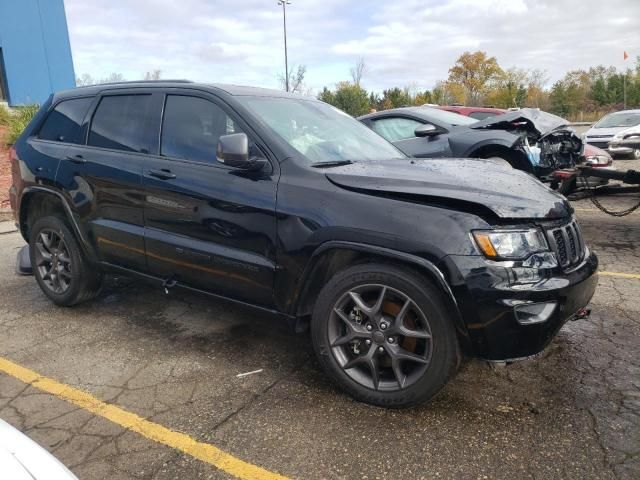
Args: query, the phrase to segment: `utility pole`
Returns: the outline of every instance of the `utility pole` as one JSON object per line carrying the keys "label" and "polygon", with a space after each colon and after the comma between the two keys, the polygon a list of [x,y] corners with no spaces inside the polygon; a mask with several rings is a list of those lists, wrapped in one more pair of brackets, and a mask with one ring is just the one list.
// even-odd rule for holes
{"label": "utility pole", "polygon": [[286,91],[289,92],[289,78],[288,63],[287,44],[286,21],[286,6],[291,4],[291,0],[278,0],[278,5],[281,5],[283,10],[283,22],[284,40],[285,62],[285,79]]}
{"label": "utility pole", "polygon": [[[623,107],[626,111],[627,106],[627,102],[626,83],[627,71],[626,67],[623,72],[623,103],[624,107]],[[625,49],[623,53],[623,60],[626,65],[626,61],[628,58],[628,54]]]}

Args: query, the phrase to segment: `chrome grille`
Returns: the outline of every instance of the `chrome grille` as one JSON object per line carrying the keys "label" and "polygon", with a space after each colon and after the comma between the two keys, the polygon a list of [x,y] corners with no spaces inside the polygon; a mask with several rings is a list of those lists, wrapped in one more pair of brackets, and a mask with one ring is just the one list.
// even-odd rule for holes
{"label": "chrome grille", "polygon": [[568,268],[577,264],[583,260],[585,253],[585,247],[577,221],[573,220],[564,226],[547,229],[547,236],[552,249],[556,255],[560,266],[564,268]]}

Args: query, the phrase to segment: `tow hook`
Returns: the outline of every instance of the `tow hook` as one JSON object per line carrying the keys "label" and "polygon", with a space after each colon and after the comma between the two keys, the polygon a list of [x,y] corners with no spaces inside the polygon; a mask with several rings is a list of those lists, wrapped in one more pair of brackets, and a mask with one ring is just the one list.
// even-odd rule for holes
{"label": "tow hook", "polygon": [[173,288],[176,284],[177,282],[174,277],[170,277],[163,281],[163,287],[165,294],[169,295],[169,289]]}
{"label": "tow hook", "polygon": [[591,309],[583,308],[579,310],[578,310],[571,319],[572,321],[583,320],[581,319],[586,319],[590,316],[591,312]]}

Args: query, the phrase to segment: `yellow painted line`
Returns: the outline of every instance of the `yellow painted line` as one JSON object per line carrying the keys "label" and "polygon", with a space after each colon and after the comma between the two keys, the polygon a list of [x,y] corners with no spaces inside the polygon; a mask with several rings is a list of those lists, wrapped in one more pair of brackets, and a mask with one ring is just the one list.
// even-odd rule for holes
{"label": "yellow painted line", "polygon": [[595,209],[577,208],[574,207],[574,211],[581,212],[600,212],[600,210]]}
{"label": "yellow painted line", "polygon": [[237,478],[249,480],[287,480],[287,477],[269,471],[239,459],[227,453],[212,445],[200,442],[185,434],[174,431],[159,424],[147,420],[135,414],[114,405],[106,403],[88,393],[43,376],[33,371],[0,357],[0,371],[36,388],[73,404],[96,415],[104,418],[124,428],[138,433],[146,438],[173,448],[220,469]]}
{"label": "yellow painted line", "polygon": [[607,276],[623,278],[640,279],[640,274],[623,273],[619,272],[599,271],[598,274],[603,276]]}

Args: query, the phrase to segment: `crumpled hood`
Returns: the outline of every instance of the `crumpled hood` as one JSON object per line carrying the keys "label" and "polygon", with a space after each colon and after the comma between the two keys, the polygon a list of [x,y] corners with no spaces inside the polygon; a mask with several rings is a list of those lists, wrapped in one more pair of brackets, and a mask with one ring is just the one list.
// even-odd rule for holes
{"label": "crumpled hood", "polygon": [[360,162],[327,170],[326,177],[333,183],[344,188],[392,197],[396,193],[399,199],[411,198],[433,204],[438,204],[458,208],[463,204],[489,210],[499,218],[526,219],[555,219],[568,217],[572,210],[565,198],[549,189],[532,176],[516,169],[498,165],[491,161],[478,159],[445,159],[400,159]]}
{"label": "crumpled hood", "polygon": [[538,136],[542,137],[562,127],[566,130],[571,130],[566,119],[537,109],[527,108],[522,109],[487,118],[468,126],[474,129],[484,129],[484,128],[509,130],[514,129],[514,124],[518,125],[518,129],[526,129]]}

